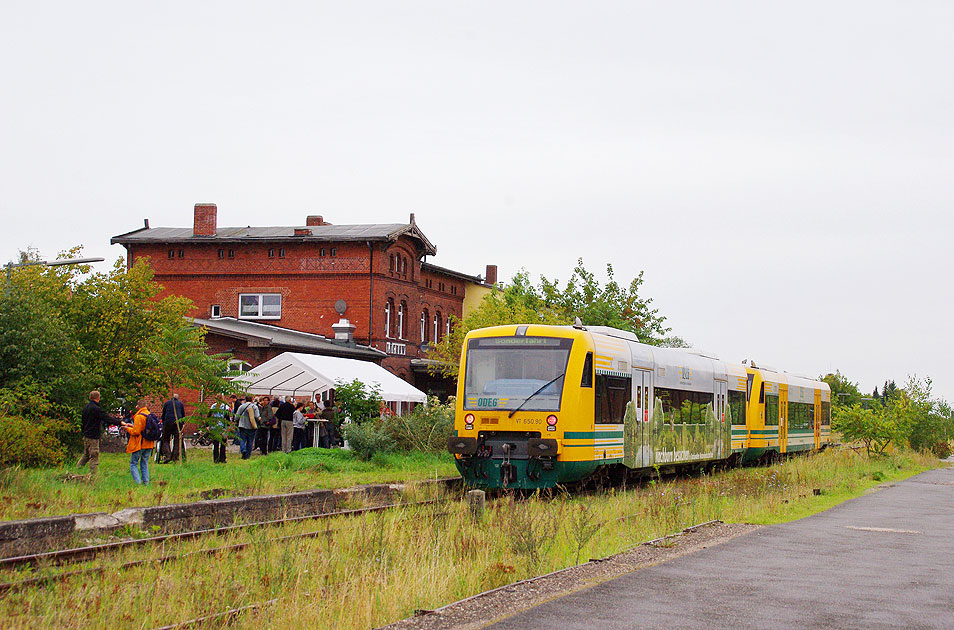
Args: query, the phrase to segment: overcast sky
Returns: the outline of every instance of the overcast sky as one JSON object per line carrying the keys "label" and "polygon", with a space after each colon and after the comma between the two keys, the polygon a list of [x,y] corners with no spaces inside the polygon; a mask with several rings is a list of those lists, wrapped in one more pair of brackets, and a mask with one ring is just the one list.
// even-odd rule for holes
{"label": "overcast sky", "polygon": [[674,331],[698,348],[814,376],[838,368],[867,391],[891,377],[900,385],[909,373],[934,377],[936,394],[954,401],[951,277],[954,170],[953,2],[447,2],[47,2],[4,0],[0,6],[0,211],[3,217],[2,262],[29,246],[48,256],[76,244],[111,261],[124,253],[108,237],[141,227],[144,217],[154,226],[191,226],[194,202],[217,202],[220,225],[296,225],[315,213],[334,223],[406,222],[409,212],[439,249],[435,263],[476,275],[495,262],[504,280],[520,269],[566,280],[579,256],[593,270],[612,262],[620,281],[645,271],[645,289]]}

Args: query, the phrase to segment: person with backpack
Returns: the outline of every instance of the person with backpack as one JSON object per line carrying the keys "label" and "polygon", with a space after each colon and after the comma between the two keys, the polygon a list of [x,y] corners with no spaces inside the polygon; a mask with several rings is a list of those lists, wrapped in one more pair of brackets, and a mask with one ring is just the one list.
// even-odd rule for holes
{"label": "person with backpack", "polygon": [[238,432],[240,439],[240,451],[243,459],[249,459],[254,447],[254,442],[260,418],[260,413],[258,405],[254,402],[252,395],[246,395],[244,404],[240,405],[236,413],[236,417],[238,426]]}
{"label": "person with backpack", "polygon": [[130,463],[130,469],[133,480],[138,484],[149,484],[149,459],[156,440],[161,437],[161,425],[157,417],[149,411],[144,404],[134,415],[132,423],[123,422],[121,425],[129,435],[126,452],[131,454]]}

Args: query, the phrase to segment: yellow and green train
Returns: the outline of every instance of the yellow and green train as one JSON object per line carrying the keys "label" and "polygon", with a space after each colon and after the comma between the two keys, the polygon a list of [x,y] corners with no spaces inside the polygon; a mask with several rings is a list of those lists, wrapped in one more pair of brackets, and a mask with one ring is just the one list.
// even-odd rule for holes
{"label": "yellow and green train", "polygon": [[827,383],[751,364],[734,364],[691,350],[654,347],[640,343],[634,334],[606,327],[513,325],[474,330],[465,337],[460,368],[454,434],[447,443],[466,484],[489,488],[546,488],[581,480],[599,472],[616,473],[776,457],[790,452],[819,450],[830,442],[831,393]]}

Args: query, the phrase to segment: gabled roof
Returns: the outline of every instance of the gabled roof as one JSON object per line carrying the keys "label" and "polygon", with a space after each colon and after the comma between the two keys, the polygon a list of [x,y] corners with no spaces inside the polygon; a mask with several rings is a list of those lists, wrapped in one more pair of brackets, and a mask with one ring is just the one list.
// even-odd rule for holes
{"label": "gabled roof", "polygon": [[212,319],[188,318],[194,325],[203,327],[212,333],[243,340],[256,347],[272,347],[280,349],[322,355],[344,357],[372,361],[380,361],[388,355],[384,352],[364,345],[338,343],[323,336],[230,317]]}
{"label": "gabled roof", "polygon": [[442,274],[475,284],[491,287],[493,285],[488,285],[481,276],[474,276],[435,265],[431,263],[424,262],[422,265],[422,269],[433,273]]}
{"label": "gabled roof", "polygon": [[[157,227],[153,228],[142,228],[110,238],[110,244],[163,243],[248,242],[266,242],[281,241],[304,242],[344,242],[385,241],[392,242],[405,235],[420,240],[424,255],[436,255],[436,248],[419,229],[414,221],[406,224],[371,224],[337,225],[240,227],[218,227],[214,236],[195,236],[192,228]],[[309,230],[310,234],[295,234],[296,230]]]}

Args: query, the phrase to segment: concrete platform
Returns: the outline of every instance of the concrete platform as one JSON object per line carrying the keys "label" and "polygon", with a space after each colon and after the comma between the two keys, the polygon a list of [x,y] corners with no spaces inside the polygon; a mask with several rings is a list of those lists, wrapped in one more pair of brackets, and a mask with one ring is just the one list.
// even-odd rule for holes
{"label": "concrete platform", "polygon": [[821,513],[795,522],[763,528],[720,545],[652,567],[540,605],[488,626],[500,630],[562,629],[707,628],[954,628],[954,469],[938,469],[880,489]]}

